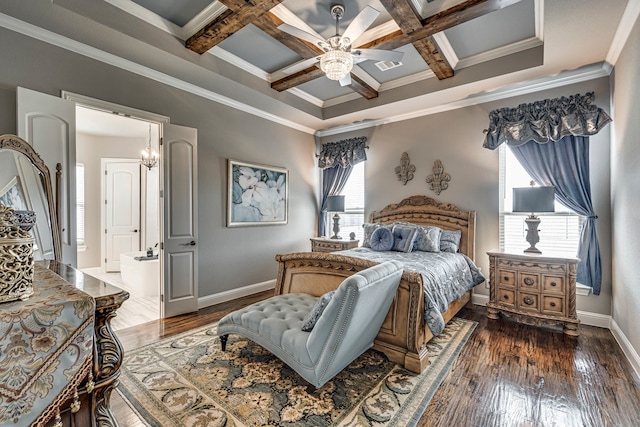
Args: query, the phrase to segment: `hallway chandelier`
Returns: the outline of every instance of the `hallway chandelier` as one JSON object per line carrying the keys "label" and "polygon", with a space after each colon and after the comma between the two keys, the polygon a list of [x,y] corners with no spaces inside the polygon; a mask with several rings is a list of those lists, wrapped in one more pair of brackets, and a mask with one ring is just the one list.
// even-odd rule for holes
{"label": "hallway chandelier", "polygon": [[141,157],[141,164],[146,167],[150,170],[157,164],[159,157],[158,153],[152,148],[151,143],[151,124],[149,124],[149,135],[148,144],[144,150],[142,150]]}

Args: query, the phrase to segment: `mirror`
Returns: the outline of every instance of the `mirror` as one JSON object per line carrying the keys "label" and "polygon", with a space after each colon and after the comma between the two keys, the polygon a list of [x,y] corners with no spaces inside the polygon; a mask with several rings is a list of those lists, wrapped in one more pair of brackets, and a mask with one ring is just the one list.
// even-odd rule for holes
{"label": "mirror", "polygon": [[[35,239],[34,248],[34,259],[39,260],[50,259],[61,260],[61,249],[60,234],[54,202],[50,174],[46,165],[30,144],[15,135],[6,134],[0,136],[0,203],[10,207],[17,211],[31,211],[35,213],[35,221],[29,231]],[[29,212],[18,213],[15,218],[22,218],[26,221],[34,215]]]}

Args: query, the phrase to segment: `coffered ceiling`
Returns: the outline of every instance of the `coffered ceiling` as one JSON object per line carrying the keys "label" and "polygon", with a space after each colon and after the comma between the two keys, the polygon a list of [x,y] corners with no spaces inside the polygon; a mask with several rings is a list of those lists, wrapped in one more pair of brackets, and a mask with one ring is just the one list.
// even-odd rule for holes
{"label": "coffered ceiling", "polygon": [[[614,62],[617,45],[626,39],[621,28],[628,0],[386,0],[116,0],[41,0],[42,8],[62,8],[66,11],[54,14],[11,2],[0,6],[0,12],[45,28],[59,36],[80,41],[93,49],[120,57],[158,73],[157,79],[200,95],[310,133],[325,134],[345,128],[394,121],[546,87],[608,75]],[[315,64],[295,74],[285,72],[286,68],[323,52],[277,28],[282,22],[329,39],[335,33],[335,22],[329,11],[333,3],[343,4],[346,13],[338,26],[341,34],[364,8],[371,6],[380,13],[360,38],[353,42],[353,47],[392,50],[404,53],[400,62],[392,63],[369,60],[355,64],[351,74],[352,84],[345,86],[328,78]],[[78,23],[69,29],[70,20]]]}

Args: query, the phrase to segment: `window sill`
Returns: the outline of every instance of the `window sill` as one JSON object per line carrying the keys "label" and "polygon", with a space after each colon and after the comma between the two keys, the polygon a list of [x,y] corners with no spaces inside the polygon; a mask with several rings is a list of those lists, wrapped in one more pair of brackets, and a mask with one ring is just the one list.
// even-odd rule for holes
{"label": "window sill", "polygon": [[591,294],[591,288],[587,286],[580,283],[576,283],[576,295],[583,296],[587,296]]}

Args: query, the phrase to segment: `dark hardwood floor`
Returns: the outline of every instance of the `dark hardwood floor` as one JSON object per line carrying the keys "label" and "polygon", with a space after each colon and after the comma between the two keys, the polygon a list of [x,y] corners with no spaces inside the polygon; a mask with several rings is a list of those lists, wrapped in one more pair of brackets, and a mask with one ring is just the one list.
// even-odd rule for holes
{"label": "dark hardwood floor", "polygon": [[[476,321],[478,325],[451,370],[429,404],[417,426],[478,427],[598,426],[640,427],[640,381],[610,332],[605,329],[580,325],[580,336],[574,339],[555,330],[522,325],[505,319],[487,320],[485,308],[476,306],[472,309],[465,308],[459,313],[460,317]],[[272,295],[271,291],[203,309],[196,313],[150,323],[116,332],[126,350],[218,320],[228,312]],[[144,425],[116,393],[112,394],[112,406],[121,426],[132,427]]]}

